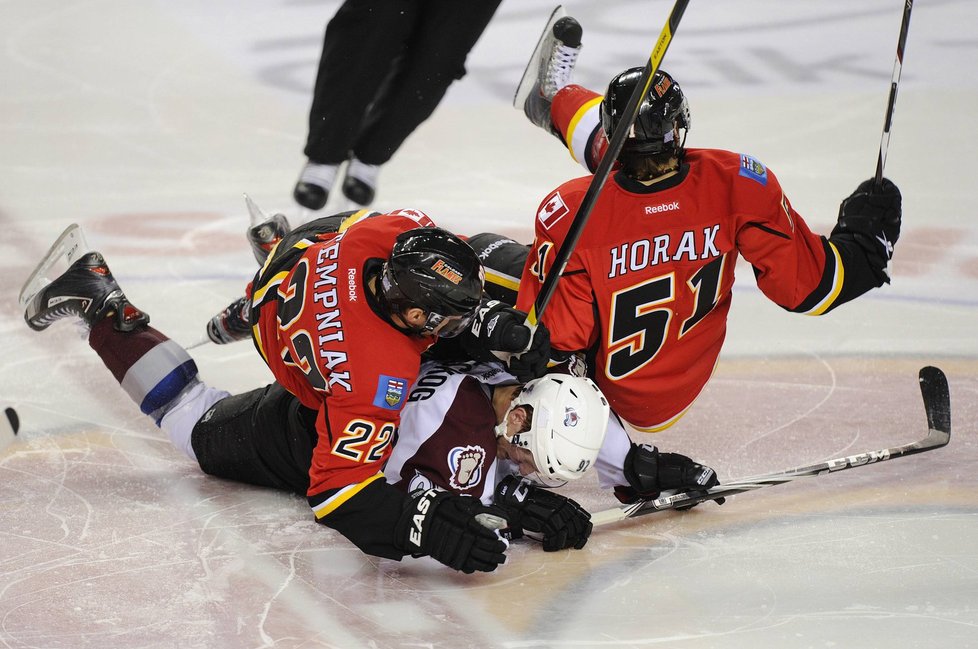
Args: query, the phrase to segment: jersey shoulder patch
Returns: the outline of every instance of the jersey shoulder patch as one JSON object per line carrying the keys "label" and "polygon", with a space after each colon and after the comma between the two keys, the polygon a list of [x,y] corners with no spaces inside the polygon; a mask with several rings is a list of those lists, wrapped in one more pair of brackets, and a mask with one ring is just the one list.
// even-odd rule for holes
{"label": "jersey shoulder patch", "polygon": [[765,187],[767,183],[768,175],[766,167],[758,160],[752,156],[747,154],[740,154],[740,166],[739,175],[753,180]]}
{"label": "jersey shoulder patch", "polygon": [[385,375],[380,375],[377,389],[373,403],[377,407],[389,410],[400,410],[403,405],[404,397],[407,391],[408,383],[407,379]]}
{"label": "jersey shoulder patch", "polygon": [[536,217],[544,230],[548,230],[570,213],[570,209],[566,204],[559,191],[551,195],[541,206]]}

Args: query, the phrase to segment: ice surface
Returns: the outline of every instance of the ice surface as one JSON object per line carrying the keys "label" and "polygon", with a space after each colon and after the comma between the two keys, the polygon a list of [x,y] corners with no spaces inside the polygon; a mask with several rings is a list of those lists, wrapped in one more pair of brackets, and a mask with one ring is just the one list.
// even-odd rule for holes
{"label": "ice surface", "polygon": [[[132,300],[151,313],[155,326],[186,345],[200,340],[206,320],[240,293],[255,264],[243,234],[249,222],[242,194],[248,193],[263,210],[303,219],[289,197],[301,165],[306,113],[324,25],[339,3],[169,0],[165,2],[14,0],[0,4],[0,190],[3,362],[0,403],[18,408],[22,425],[18,441],[0,453],[0,645],[13,648],[288,647],[978,647],[978,451],[974,422],[978,413],[978,229],[974,224],[978,4],[961,0],[932,1],[915,5],[886,170],[904,191],[905,219],[890,286],[820,319],[789,315],[759,296],[748,268],[740,269],[727,345],[713,380],[689,414],[654,443],[701,458],[730,479],[914,441],[926,431],[915,373],[923,364],[942,366],[951,381],[954,433],[950,446],[939,451],[742,495],[683,514],[657,514],[596,531],[585,550],[548,554],[529,543],[515,543],[505,567],[490,575],[460,576],[428,560],[395,562],[365,557],[341,537],[315,524],[302,499],[208,478],[171,448],[164,435],[141,415],[69,325],[36,335],[23,324],[16,291],[64,226],[76,221],[107,258]],[[795,2],[740,0],[690,4],[663,66],[681,79],[694,111],[689,144],[750,152],[774,169],[796,207],[818,231],[830,229],[840,200],[874,172],[902,5],[894,0]],[[528,240],[537,203],[556,183],[582,173],[555,141],[510,108],[510,97],[552,3],[506,1],[466,64],[469,72],[381,174],[378,208],[417,207],[462,234],[491,230]],[[672,4],[618,0],[566,4],[586,29],[577,80],[600,89],[612,74],[645,60]],[[193,351],[207,382],[235,392],[270,379],[251,347],[204,346]],[[567,489],[594,511],[614,505],[593,481]]]}

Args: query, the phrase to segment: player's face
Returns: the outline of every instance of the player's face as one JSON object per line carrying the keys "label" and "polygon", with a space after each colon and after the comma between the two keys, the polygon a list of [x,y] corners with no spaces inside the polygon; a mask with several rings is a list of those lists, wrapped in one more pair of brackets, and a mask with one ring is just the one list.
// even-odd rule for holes
{"label": "player's face", "polygon": [[427,321],[427,326],[432,328],[429,335],[434,335],[445,338],[450,338],[456,336],[464,331],[471,323],[474,313],[460,316],[443,316],[433,313],[428,314]]}
{"label": "player's face", "polygon": [[537,472],[538,469],[534,461],[532,453],[527,449],[513,445],[506,437],[500,436],[497,440],[497,456],[507,459],[517,464],[520,475],[525,477]]}
{"label": "player's face", "polygon": [[[507,415],[507,430],[506,435],[497,438],[497,454],[504,459],[508,459],[518,465],[519,472],[523,476],[528,476],[538,471],[532,452],[528,449],[515,445],[510,441],[514,435],[529,431],[532,424],[532,409],[527,405],[521,405],[512,409]],[[514,398],[519,391],[514,391]]]}

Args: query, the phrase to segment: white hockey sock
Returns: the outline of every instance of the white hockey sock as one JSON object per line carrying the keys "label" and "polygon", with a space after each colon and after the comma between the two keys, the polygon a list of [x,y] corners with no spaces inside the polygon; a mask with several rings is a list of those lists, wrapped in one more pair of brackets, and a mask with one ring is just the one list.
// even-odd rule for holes
{"label": "white hockey sock", "polygon": [[316,185],[328,191],[333,187],[337,173],[338,165],[325,165],[308,162],[305,166],[300,176],[300,182]]}
{"label": "white hockey sock", "polygon": [[357,179],[372,188],[376,188],[381,165],[372,165],[364,163],[354,157],[350,161],[346,172],[347,176]]}
{"label": "white hockey sock", "polygon": [[218,402],[229,396],[228,392],[210,387],[197,380],[192,386],[177,397],[160,422],[160,428],[166,432],[172,444],[191,459],[197,460],[191,444],[191,434],[198,421]]}

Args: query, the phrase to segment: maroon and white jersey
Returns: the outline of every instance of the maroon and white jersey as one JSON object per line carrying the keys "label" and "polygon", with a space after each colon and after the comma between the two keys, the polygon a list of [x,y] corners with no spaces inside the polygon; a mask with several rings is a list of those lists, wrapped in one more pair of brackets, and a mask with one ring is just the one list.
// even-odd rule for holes
{"label": "maroon and white jersey", "polygon": [[408,492],[435,486],[454,493],[476,496],[486,505],[491,504],[496,481],[497,468],[495,427],[496,417],[491,400],[492,386],[518,384],[517,380],[500,365],[470,361],[459,363],[426,362],[401,413],[396,443],[384,470],[388,482]]}

